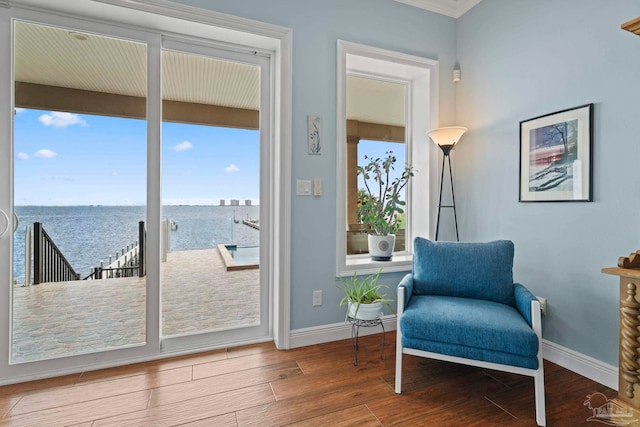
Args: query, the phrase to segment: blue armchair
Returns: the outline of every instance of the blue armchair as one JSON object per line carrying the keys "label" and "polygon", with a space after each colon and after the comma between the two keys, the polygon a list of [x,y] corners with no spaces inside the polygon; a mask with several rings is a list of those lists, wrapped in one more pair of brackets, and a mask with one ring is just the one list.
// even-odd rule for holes
{"label": "blue armchair", "polygon": [[397,338],[395,393],[402,393],[402,357],[406,354],[530,376],[534,377],[537,424],[546,426],[543,360],[541,352],[541,324],[540,303],[523,285],[513,283],[512,273],[514,248],[512,241],[498,241],[483,243],[433,242],[419,237],[414,240],[413,271],[405,276],[398,285]]}

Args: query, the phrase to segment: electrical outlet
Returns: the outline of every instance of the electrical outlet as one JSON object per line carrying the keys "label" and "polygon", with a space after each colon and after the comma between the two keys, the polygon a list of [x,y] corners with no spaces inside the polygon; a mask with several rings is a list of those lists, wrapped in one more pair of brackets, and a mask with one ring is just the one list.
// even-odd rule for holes
{"label": "electrical outlet", "polygon": [[313,306],[318,306],[322,305],[322,290],[317,290],[313,291]]}
{"label": "electrical outlet", "polygon": [[546,298],[540,297],[536,297],[540,303],[541,309],[542,314],[545,315],[547,314],[547,302]]}

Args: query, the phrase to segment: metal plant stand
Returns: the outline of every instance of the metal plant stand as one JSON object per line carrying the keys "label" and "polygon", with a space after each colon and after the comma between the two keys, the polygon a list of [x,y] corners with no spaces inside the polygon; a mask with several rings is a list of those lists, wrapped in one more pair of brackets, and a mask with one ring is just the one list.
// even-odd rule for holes
{"label": "metal plant stand", "polygon": [[382,329],[382,340],[380,358],[384,360],[383,354],[384,350],[385,338],[385,332],[384,325],[381,318],[377,318],[372,320],[366,320],[356,319],[349,317],[348,320],[351,324],[352,328],[352,340],[354,356],[354,366],[358,366],[357,358],[359,331],[359,327],[374,327],[380,325]]}

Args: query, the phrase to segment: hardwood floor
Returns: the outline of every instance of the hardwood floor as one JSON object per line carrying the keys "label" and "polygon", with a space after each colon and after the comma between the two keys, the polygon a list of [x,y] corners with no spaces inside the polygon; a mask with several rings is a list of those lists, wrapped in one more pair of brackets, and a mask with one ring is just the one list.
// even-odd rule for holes
{"label": "hardwood floor", "polygon": [[[62,426],[85,427],[112,426],[234,426],[452,426],[535,426],[533,379],[525,377],[408,356],[404,357],[403,395],[394,394],[394,333],[388,333],[384,361],[379,358],[380,335],[360,337],[359,366],[354,366],[351,342],[347,340],[279,352],[271,343],[229,349],[19,384],[0,387],[0,426]],[[573,426],[594,425],[586,420],[594,412],[582,404],[590,393],[602,392],[608,400],[616,397],[615,391],[549,362],[545,362],[547,421],[548,426]]]}

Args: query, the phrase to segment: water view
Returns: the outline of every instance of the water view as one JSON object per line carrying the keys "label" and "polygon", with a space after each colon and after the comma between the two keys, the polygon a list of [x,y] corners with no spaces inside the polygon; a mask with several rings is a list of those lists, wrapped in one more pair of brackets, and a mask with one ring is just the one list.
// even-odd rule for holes
{"label": "water view", "polygon": [[[25,231],[27,226],[33,227],[33,222],[41,222],[44,228],[75,270],[81,274],[83,278],[90,274],[91,269],[100,265],[100,260],[107,264],[110,256],[115,259],[116,253],[138,242],[138,221],[144,221],[146,208],[142,206],[16,206],[15,211],[19,219],[19,226],[14,235],[14,280],[17,285],[24,285],[25,273]],[[259,246],[259,231],[244,224],[240,220],[259,218],[259,206],[163,206],[163,219],[168,219],[176,225],[170,234],[170,251],[208,249],[215,248],[218,244],[233,243],[241,247]]]}

